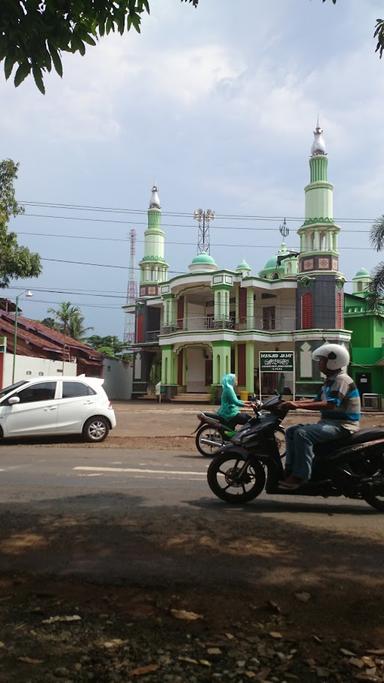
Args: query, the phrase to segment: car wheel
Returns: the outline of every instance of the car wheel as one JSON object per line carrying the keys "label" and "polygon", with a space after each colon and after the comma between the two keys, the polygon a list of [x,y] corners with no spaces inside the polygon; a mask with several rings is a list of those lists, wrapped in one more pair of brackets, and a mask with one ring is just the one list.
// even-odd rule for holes
{"label": "car wheel", "polygon": [[107,436],[109,432],[110,426],[108,421],[105,417],[101,416],[95,416],[89,419],[88,419],[83,428],[83,437],[85,441],[90,442],[100,442],[104,440]]}

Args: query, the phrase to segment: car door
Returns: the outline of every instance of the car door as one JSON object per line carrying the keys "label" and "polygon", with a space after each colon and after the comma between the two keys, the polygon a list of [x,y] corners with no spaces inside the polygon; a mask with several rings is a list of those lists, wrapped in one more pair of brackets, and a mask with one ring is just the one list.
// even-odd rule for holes
{"label": "car door", "polygon": [[53,381],[42,381],[31,384],[17,392],[13,393],[12,397],[17,396],[20,402],[12,405],[7,404],[7,399],[2,405],[1,416],[1,420],[4,436],[41,435],[55,433],[57,425],[57,401],[55,398],[57,386],[57,382]]}
{"label": "car door", "polygon": [[95,390],[86,383],[79,380],[63,379],[59,380],[60,387],[59,392],[58,411],[57,426],[59,433],[81,433],[85,421],[97,411],[98,396]]}

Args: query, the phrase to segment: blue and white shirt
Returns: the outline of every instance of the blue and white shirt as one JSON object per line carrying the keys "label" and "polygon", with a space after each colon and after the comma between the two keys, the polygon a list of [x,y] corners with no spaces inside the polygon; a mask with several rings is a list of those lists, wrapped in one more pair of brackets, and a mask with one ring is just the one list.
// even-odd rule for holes
{"label": "blue and white shirt", "polygon": [[321,418],[320,422],[331,423],[343,427],[352,433],[359,429],[359,422],[361,415],[361,409],[360,396],[357,388],[352,378],[341,370],[327,377],[315,400],[320,401],[327,401],[331,408],[325,408],[321,410]]}

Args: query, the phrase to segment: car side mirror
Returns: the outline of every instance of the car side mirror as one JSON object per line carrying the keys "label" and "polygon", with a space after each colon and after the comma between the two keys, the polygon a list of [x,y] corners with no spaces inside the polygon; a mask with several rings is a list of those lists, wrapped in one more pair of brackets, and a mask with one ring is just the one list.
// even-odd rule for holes
{"label": "car side mirror", "polygon": [[20,399],[19,396],[11,396],[8,400],[8,404],[10,405],[14,405],[20,403]]}

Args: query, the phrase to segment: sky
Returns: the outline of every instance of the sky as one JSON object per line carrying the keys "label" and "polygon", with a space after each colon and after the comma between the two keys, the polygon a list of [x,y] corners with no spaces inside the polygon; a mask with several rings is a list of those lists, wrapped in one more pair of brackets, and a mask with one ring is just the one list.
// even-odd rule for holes
{"label": "sky", "polygon": [[[197,251],[197,226],[192,213],[198,208],[215,210],[216,216],[211,225],[211,253],[220,267],[234,268],[245,258],[256,274],[276,251],[281,241],[279,227],[286,216],[289,228],[288,247],[298,247],[297,231],[304,215],[304,187],[309,181],[309,155],[318,114],[324,131],[329,160],[328,175],[334,186],[335,221],[340,225],[340,268],[347,278],[346,291],[352,291],[351,278],[363,266],[371,270],[384,258],[369,246],[369,229],[374,219],[384,214],[384,60],[378,59],[372,35],[377,17],[384,17],[384,0],[327,0],[201,0],[198,9],[177,0],[151,0],[151,15],[143,17],[142,32],[104,38],[84,56],[63,55],[64,79],[53,73],[46,77],[46,95],[42,96],[30,79],[16,89],[0,75],[0,158],[11,158],[20,164],[16,190],[17,201],[25,205],[25,213],[10,223],[20,242],[41,255],[43,270],[39,278],[12,282],[7,294],[12,299],[21,294],[19,302],[25,316],[40,320],[66,300],[80,307],[90,334],[123,336],[125,303],[129,273],[129,230],[137,229],[136,268],[143,253],[143,239],[152,184],[157,183],[163,212],[162,222],[166,237],[166,257],[171,275],[185,271]],[[23,298],[22,291],[30,288],[33,298]]]}

